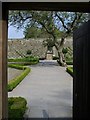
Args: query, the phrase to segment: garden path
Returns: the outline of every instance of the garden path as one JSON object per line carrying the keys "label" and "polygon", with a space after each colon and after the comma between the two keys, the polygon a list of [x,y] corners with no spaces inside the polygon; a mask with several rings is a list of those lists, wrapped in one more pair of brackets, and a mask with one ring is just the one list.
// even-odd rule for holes
{"label": "garden path", "polygon": [[30,66],[31,70],[31,74],[30,72],[28,76],[25,77],[25,78],[13,91],[8,93],[9,98],[10,97],[15,96],[21,96],[25,98],[26,98],[28,104],[28,109],[25,114],[25,117],[32,118],[53,118],[72,117],[73,92],[73,78],[65,71],[65,67],[60,67],[55,60],[47,61],[49,60],[41,60],[39,64]]}

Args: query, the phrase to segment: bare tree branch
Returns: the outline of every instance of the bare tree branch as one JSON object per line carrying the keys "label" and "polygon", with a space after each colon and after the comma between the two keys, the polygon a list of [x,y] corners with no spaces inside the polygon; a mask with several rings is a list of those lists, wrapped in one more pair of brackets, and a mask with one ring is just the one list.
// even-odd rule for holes
{"label": "bare tree branch", "polygon": [[76,23],[77,17],[77,12],[75,12],[75,17],[72,23],[71,24],[71,28],[73,28],[75,21]]}
{"label": "bare tree branch", "polygon": [[55,12],[55,16],[57,16],[60,21],[61,21],[64,28],[68,31],[69,29],[68,28],[64,23],[63,19],[59,16],[57,12]]}
{"label": "bare tree branch", "polygon": [[56,38],[53,32],[48,30],[44,23],[40,21],[38,22],[45,28],[46,32],[53,36],[54,40],[56,39]]}

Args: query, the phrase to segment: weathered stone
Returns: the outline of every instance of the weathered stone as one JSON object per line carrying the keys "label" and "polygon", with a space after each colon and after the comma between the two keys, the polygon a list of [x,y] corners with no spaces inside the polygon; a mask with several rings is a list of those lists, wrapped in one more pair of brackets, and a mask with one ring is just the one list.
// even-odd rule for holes
{"label": "weathered stone", "polygon": [[[27,39],[29,40],[25,39],[15,39],[17,40],[13,39],[12,40],[8,40],[8,57],[11,58],[15,58],[20,57],[19,53],[18,55],[16,51],[18,51],[23,54],[26,55],[27,51],[27,50],[31,50],[32,51],[32,55],[37,56],[40,58],[45,58],[46,56],[47,51],[47,47],[44,47],[43,42],[44,39]],[[67,40],[65,44],[66,47],[72,47],[72,40]],[[57,56],[58,55],[56,50],[54,46],[53,48],[53,56]]]}

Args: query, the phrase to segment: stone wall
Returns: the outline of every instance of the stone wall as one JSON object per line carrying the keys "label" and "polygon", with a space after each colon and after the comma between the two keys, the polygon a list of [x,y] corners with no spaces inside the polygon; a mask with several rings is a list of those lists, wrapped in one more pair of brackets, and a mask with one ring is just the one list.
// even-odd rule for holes
{"label": "stone wall", "polygon": [[[25,39],[10,39],[12,40],[8,40],[8,58],[14,58],[19,57],[21,56],[17,53],[19,52],[21,54],[26,55],[27,51],[27,50],[31,50],[32,51],[32,55],[38,56],[40,58],[45,58],[46,57],[47,47],[44,47],[42,42],[43,42],[44,39],[36,39],[38,40],[34,39],[27,39],[29,40]],[[65,46],[69,46],[72,47],[72,40],[66,40]],[[57,52],[54,46],[53,51],[54,56],[57,56]]]}
{"label": "stone wall", "polygon": [[32,55],[34,55],[42,58],[45,57],[45,56],[47,49],[48,48],[44,47],[41,40],[37,40],[29,39],[27,40],[24,39],[20,40],[8,40],[8,56],[9,58],[14,57],[20,57],[20,55],[16,52],[19,51],[19,53],[26,55],[27,51],[27,50],[31,50],[32,51]]}

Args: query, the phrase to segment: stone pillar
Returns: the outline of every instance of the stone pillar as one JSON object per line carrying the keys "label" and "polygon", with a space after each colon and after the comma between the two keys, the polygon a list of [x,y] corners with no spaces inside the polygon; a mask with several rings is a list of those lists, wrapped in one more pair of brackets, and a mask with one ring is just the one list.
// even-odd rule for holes
{"label": "stone pillar", "polygon": [[7,21],[6,17],[7,15],[5,11],[7,11],[3,9],[5,9],[1,1],[0,3],[0,120],[3,120],[8,118],[8,114],[7,109],[8,108],[7,103],[7,62],[5,61],[7,61],[6,57],[7,59],[7,53],[6,55],[7,51]]}

